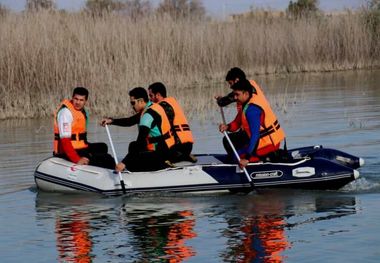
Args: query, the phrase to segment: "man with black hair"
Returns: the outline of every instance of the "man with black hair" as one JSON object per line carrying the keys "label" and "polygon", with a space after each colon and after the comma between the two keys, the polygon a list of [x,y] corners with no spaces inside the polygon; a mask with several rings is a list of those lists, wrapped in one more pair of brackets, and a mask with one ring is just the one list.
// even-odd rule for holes
{"label": "man with black hair", "polygon": [[121,171],[126,168],[130,171],[149,171],[162,169],[173,166],[169,161],[169,149],[174,145],[175,141],[170,131],[170,124],[164,110],[159,104],[155,104],[149,101],[147,91],[141,87],[136,87],[129,92],[130,102],[135,112],[141,115],[139,123],[139,128],[137,140],[130,143],[128,153],[122,161],[116,165],[116,171]]}
{"label": "man with black hair", "polygon": [[87,89],[83,87],[76,87],[73,91],[72,99],[70,100],[66,99],[61,102],[56,111],[54,117],[54,155],[60,157],[64,158],[74,163],[81,165],[92,165],[106,168],[113,169],[115,165],[114,159],[107,153],[108,149],[107,145],[104,143],[89,143],[87,140],[88,113],[85,108],[88,98],[89,93]]}
{"label": "man with black hair", "polygon": [[148,91],[149,97],[152,102],[157,103],[162,106],[169,120],[171,127],[171,131],[175,139],[175,144],[171,150],[171,162],[187,161],[196,162],[195,157],[191,153],[193,146],[194,141],[192,133],[189,125],[185,115],[181,107],[175,98],[171,97],[167,97],[167,93],[166,88],[164,84],[160,82],[155,82],[148,87]]}
{"label": "man with black hair", "polygon": [[[246,147],[243,159],[253,162],[263,159],[269,155],[279,150],[280,143],[285,140],[285,134],[279,123],[264,94],[258,84],[252,80],[247,80],[244,72],[239,68],[235,67],[230,69],[225,77],[233,92],[224,97],[218,97],[217,102],[219,106],[223,107],[235,101],[237,104],[237,114],[234,120],[228,124],[223,123],[219,125],[220,132],[230,131],[230,138],[236,148],[240,148],[245,145]],[[225,137],[223,141],[224,146],[229,155],[233,156],[231,147]],[[245,95],[242,100],[240,95]]]}

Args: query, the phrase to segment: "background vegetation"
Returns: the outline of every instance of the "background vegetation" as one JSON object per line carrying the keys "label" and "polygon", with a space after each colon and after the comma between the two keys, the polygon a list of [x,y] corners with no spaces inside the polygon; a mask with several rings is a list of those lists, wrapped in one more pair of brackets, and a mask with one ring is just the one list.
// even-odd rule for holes
{"label": "background vegetation", "polygon": [[[227,21],[219,21],[206,18],[201,1],[163,1],[154,11],[148,1],[125,1],[89,0],[82,12],[70,13],[55,10],[54,2],[47,0],[30,0],[24,13],[12,13],[4,7],[0,7],[0,105],[0,118],[22,118],[50,116],[61,99],[70,96],[74,86],[85,86],[90,88],[90,107],[92,113],[103,115],[124,115],[129,107],[128,90],[136,86],[145,86],[156,81],[161,81],[168,85],[170,92],[184,102],[189,90],[202,97],[203,89],[195,87],[206,84],[222,85],[224,75],[229,68],[236,66],[243,68],[252,78],[254,74],[264,74],[374,68],[380,66],[379,0],[372,1],[359,12],[347,12],[337,15],[325,15],[316,8],[298,14],[299,7],[293,8],[299,1],[292,3],[285,14],[254,9],[247,15],[237,16]],[[190,95],[186,104],[187,110],[192,107]],[[204,103],[208,103],[213,99],[204,97]]]}

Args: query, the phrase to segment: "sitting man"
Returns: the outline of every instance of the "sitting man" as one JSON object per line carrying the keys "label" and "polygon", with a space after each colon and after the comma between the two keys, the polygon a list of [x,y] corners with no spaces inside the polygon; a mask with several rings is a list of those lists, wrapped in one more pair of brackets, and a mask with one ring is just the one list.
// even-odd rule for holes
{"label": "sitting man", "polygon": [[74,89],[71,101],[66,99],[62,101],[57,110],[54,117],[54,155],[60,157],[64,158],[74,163],[81,165],[92,165],[106,168],[113,169],[115,165],[114,159],[107,153],[108,149],[107,145],[104,143],[88,143],[87,138],[87,132],[88,114],[85,108],[88,98],[88,90],[83,87],[78,87]]}
{"label": "sitting man", "polygon": [[121,171],[126,168],[130,171],[150,171],[162,169],[172,166],[169,161],[169,150],[174,145],[175,141],[170,131],[170,124],[164,110],[159,104],[155,104],[149,101],[147,92],[143,87],[138,87],[133,89],[129,92],[130,102],[135,112],[140,113],[141,117],[138,125],[139,129],[137,140],[130,143],[128,153],[122,161],[116,165],[116,171]]}
{"label": "sitting man", "polygon": [[196,162],[196,158],[190,154],[192,150],[194,141],[192,133],[190,127],[183,111],[176,99],[172,97],[167,97],[166,88],[162,82],[157,82],[152,84],[148,87],[148,91],[149,97],[152,102],[157,103],[162,106],[169,120],[171,127],[171,131],[175,139],[175,144],[171,150],[171,156],[170,160],[173,162],[187,161]]}
{"label": "sitting man", "polygon": [[[281,142],[285,139],[285,134],[279,124],[277,119],[265,97],[259,95],[254,89],[249,81],[245,79],[238,81],[231,86],[233,91],[234,99],[241,109],[234,121],[227,125],[225,124],[220,124],[218,129],[222,132],[227,131],[235,131],[240,128],[241,132],[237,135],[231,138],[232,143],[236,148],[241,158],[239,166],[244,167],[250,162],[255,162],[278,150]],[[224,145],[229,156],[234,156],[231,147],[227,144]]]}

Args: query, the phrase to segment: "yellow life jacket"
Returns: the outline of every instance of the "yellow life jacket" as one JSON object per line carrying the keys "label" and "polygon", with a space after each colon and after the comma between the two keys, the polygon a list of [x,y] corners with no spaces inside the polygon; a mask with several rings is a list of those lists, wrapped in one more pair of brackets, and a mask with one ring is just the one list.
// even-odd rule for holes
{"label": "yellow life jacket", "polygon": [[58,112],[64,107],[69,109],[73,117],[73,121],[71,125],[72,134],[71,137],[71,142],[74,149],[80,149],[88,147],[87,141],[86,122],[88,117],[86,111],[79,111],[75,109],[71,101],[66,99],[61,102],[54,115],[54,153],[56,154],[60,153],[59,140],[60,139],[57,118]]}
{"label": "yellow life jacket", "polygon": [[[168,115],[168,117],[171,124],[172,132],[176,135],[177,135],[180,143],[188,143],[188,142],[192,143],[194,142],[191,130],[187,120],[184,113],[182,109],[176,100],[172,97],[167,97],[162,101],[167,103],[173,108],[174,112],[174,118],[172,121]],[[162,102],[158,103],[161,104]]]}
{"label": "yellow life jacket", "polygon": [[147,110],[151,110],[158,114],[161,118],[161,127],[159,127],[161,134],[162,135],[153,137],[149,134],[147,138],[147,149],[150,151],[155,151],[156,149],[156,145],[159,141],[163,140],[168,148],[169,149],[175,144],[175,140],[171,132],[171,126],[169,121],[164,110],[159,104],[155,103],[153,103],[149,108],[145,109],[143,113],[141,114],[144,115],[145,114]]}

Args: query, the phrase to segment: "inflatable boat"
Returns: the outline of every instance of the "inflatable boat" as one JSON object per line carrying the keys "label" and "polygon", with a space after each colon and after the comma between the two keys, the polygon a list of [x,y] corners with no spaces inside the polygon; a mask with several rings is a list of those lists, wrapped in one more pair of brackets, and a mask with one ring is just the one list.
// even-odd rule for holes
{"label": "inflatable boat", "polygon": [[[359,177],[358,168],[364,164],[364,159],[333,149],[324,148],[319,145],[288,150],[285,157],[278,161],[267,161],[255,163],[249,163],[246,168],[249,177],[242,171],[236,163],[231,163],[225,154],[202,154],[196,155],[197,163],[185,162],[176,163],[175,167],[162,170],[146,172],[131,172],[127,171],[120,173],[125,185],[125,193],[162,192],[211,192],[215,191],[246,192],[262,188],[288,188],[311,189],[338,189],[353,181]],[[123,194],[119,175],[115,171],[88,165],[78,165],[58,157],[51,157],[44,160],[37,166],[34,175],[37,188],[43,191],[70,193],[90,192],[108,195],[119,195]]]}

